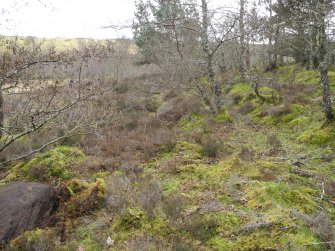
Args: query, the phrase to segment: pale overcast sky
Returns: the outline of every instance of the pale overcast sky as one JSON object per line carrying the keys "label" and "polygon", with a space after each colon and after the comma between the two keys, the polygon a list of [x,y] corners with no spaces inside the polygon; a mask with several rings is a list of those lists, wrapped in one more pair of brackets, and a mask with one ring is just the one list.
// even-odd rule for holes
{"label": "pale overcast sky", "polygon": [[[101,26],[116,25],[131,25],[135,10],[134,5],[135,0],[0,0],[0,10],[6,10],[0,16],[0,35],[17,35],[22,36],[53,37],[80,38],[79,37],[103,38],[131,37],[131,29],[116,30],[110,29],[102,29]],[[210,3],[213,4],[236,2],[236,0],[211,0]]]}

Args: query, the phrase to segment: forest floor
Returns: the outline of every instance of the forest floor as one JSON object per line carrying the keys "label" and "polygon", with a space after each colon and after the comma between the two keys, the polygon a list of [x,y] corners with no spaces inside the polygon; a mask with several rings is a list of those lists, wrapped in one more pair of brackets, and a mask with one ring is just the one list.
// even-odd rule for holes
{"label": "forest floor", "polygon": [[[66,188],[68,196],[57,212],[58,223],[48,228],[27,232],[10,243],[10,250],[20,249],[29,250],[335,250],[335,126],[325,124],[321,106],[321,89],[317,70],[308,71],[295,65],[281,66],[276,72],[262,74],[260,93],[266,98],[262,101],[257,97],[249,83],[237,83],[226,90],[224,97],[225,109],[219,114],[214,116],[202,105],[194,90],[181,91],[175,86],[171,89],[167,86],[161,87],[159,78],[155,77],[155,85],[144,85],[153,78],[145,76],[131,81],[131,89],[128,83],[122,83],[116,87],[116,106],[125,111],[105,131],[105,138],[97,140],[82,139],[85,143],[69,141],[35,157],[29,161],[16,164],[0,182],[5,183],[15,180],[48,182],[56,180]],[[330,71],[331,90],[335,92],[335,71]],[[48,170],[43,172],[37,171],[42,167]]]}

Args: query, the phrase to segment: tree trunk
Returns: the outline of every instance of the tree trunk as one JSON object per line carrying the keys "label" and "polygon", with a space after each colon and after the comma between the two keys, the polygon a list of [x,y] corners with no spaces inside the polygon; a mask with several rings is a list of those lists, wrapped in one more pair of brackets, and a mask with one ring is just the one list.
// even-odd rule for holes
{"label": "tree trunk", "polygon": [[245,79],[245,75],[246,69],[245,64],[246,58],[246,54],[245,35],[244,19],[245,5],[245,0],[240,0],[240,7],[239,20],[239,24],[240,42],[239,40],[240,46],[240,52],[239,69],[242,79]]}
{"label": "tree trunk", "polygon": [[209,48],[208,29],[209,23],[208,12],[208,8],[206,0],[202,0],[202,34],[201,38],[202,42],[202,46],[207,65],[207,74],[211,87],[211,89],[214,95],[214,113],[216,113],[220,112],[221,108],[221,91],[219,86],[215,79],[215,76],[213,66],[213,56],[210,52]]}
{"label": "tree trunk", "polygon": [[3,95],[2,86],[2,82],[0,79],[0,140],[3,136],[3,135],[4,129],[3,131],[4,123],[4,104]]}
{"label": "tree trunk", "polygon": [[280,46],[280,41],[279,43],[280,35],[280,28],[277,24],[276,26],[275,31],[274,44],[275,42],[274,46],[273,51],[274,49],[273,54],[273,64],[275,68],[277,67],[278,53]]}
{"label": "tree trunk", "polygon": [[326,40],[326,26],[325,22],[326,14],[325,15],[326,9],[325,0],[320,0],[318,3],[318,9],[317,13],[318,17],[318,30],[317,39],[318,47],[319,65],[319,69],[321,77],[321,82],[323,94],[323,111],[328,123],[334,122],[334,113],[331,102],[330,91],[329,81],[328,74],[328,67],[326,55],[327,55]]}
{"label": "tree trunk", "polygon": [[272,71],[276,66],[274,63],[273,56],[273,44],[272,46],[273,40],[273,34],[272,19],[273,14],[272,13],[272,0],[269,0],[269,16],[270,20],[269,24],[270,24],[268,32],[269,36],[268,37],[269,40],[268,45],[268,65],[267,69],[268,71]]}
{"label": "tree trunk", "polygon": [[248,36],[246,43],[246,69],[250,69],[251,63],[250,47],[249,41],[250,41],[249,37]]}
{"label": "tree trunk", "polygon": [[316,49],[317,40],[316,42],[317,36],[317,32],[315,27],[314,26],[310,26],[309,32],[310,34],[310,42],[309,40],[310,45],[309,60],[309,69],[315,69],[317,68],[319,64],[317,56],[317,47]]}

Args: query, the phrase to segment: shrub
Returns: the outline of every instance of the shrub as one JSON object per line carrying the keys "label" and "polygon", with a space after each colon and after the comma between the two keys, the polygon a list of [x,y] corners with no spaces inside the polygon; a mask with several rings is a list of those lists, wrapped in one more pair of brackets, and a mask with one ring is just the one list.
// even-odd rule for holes
{"label": "shrub", "polygon": [[158,204],[160,200],[161,194],[161,190],[158,184],[154,182],[149,182],[151,183],[144,183],[144,184],[139,190],[136,197],[139,204],[144,210],[148,216],[153,216],[153,213]]}
{"label": "shrub", "polygon": [[170,218],[173,220],[175,220],[181,216],[181,213],[186,204],[186,200],[184,197],[177,193],[173,193],[167,195],[162,198],[163,206],[164,213]]}
{"label": "shrub", "polygon": [[160,95],[154,95],[151,97],[146,99],[145,102],[145,108],[150,112],[157,112],[158,108],[161,106],[162,102]]}
{"label": "shrub", "polygon": [[112,174],[114,175],[109,176],[106,180],[106,198],[107,208],[112,211],[118,213],[120,213],[123,209],[127,207],[129,201],[132,194],[132,186],[131,182],[125,175],[117,173]]}
{"label": "shrub", "polygon": [[164,102],[158,110],[157,113],[157,117],[162,120],[169,121],[177,121],[187,114],[200,112],[201,107],[201,103],[199,98],[195,98],[192,96],[183,96],[181,95],[174,98],[168,100]]}
{"label": "shrub", "polygon": [[207,157],[214,158],[218,157],[222,148],[222,142],[213,136],[208,136],[204,138],[203,138],[201,142],[201,151],[202,155]]}
{"label": "shrub", "polygon": [[210,215],[208,215],[204,216],[195,214],[196,215],[189,216],[186,220],[186,221],[182,227],[182,230],[187,231],[190,235],[199,240],[204,242],[212,238],[218,231],[219,224],[215,218],[216,217],[210,217]]}
{"label": "shrub", "polygon": [[273,149],[274,150],[278,150],[282,147],[282,143],[281,142],[275,134],[271,134],[267,136],[267,142],[266,140],[267,145]]}
{"label": "shrub", "polygon": [[115,87],[116,94],[117,93],[118,94],[122,94],[126,93],[129,89],[129,88],[128,84],[121,84]]}

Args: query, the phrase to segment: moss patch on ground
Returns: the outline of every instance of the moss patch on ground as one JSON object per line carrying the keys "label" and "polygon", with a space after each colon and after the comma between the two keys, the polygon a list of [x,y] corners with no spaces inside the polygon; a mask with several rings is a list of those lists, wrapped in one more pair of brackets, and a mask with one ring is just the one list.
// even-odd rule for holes
{"label": "moss patch on ground", "polygon": [[334,141],[335,137],[335,127],[332,125],[324,126],[320,126],[320,125],[316,127],[308,130],[302,133],[298,138],[299,142],[306,143],[318,145],[324,145],[333,141]]}

